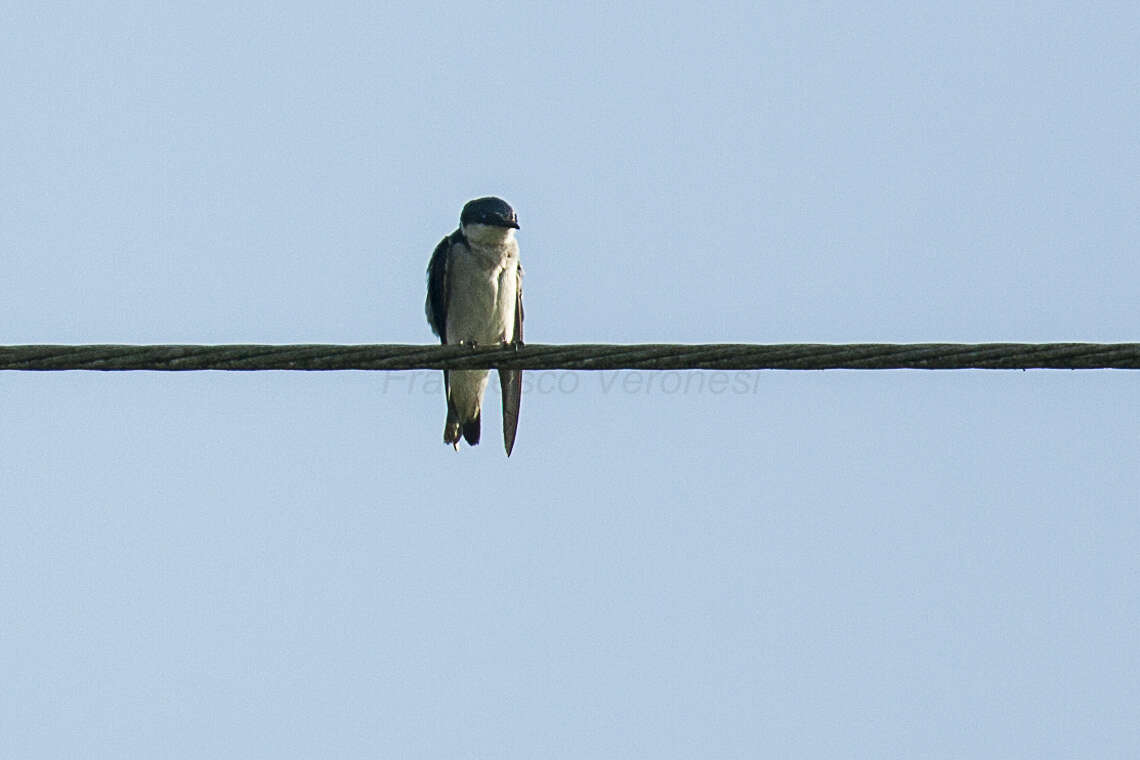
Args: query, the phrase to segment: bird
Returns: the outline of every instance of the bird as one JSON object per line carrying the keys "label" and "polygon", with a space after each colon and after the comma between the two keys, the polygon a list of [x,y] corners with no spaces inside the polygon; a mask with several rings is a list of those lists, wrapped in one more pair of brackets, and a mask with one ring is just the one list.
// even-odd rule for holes
{"label": "bird", "polygon": [[[431,256],[427,272],[428,285],[425,312],[429,325],[442,344],[475,346],[506,345],[521,346],[523,339],[522,270],[515,233],[519,228],[517,214],[510,204],[497,196],[475,198],[463,205],[458,228],[440,241]],[[481,406],[490,370],[443,370],[447,410],[443,439],[458,451],[461,436],[471,447],[479,443],[481,432]],[[503,438],[507,457],[511,455],[516,435],[521,401],[522,370],[498,369],[502,398]]]}

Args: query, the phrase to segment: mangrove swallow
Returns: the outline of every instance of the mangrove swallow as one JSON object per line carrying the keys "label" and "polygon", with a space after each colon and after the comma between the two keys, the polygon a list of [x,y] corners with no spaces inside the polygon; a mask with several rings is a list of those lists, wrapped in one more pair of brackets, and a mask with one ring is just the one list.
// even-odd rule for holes
{"label": "mangrove swallow", "polygon": [[[523,334],[522,275],[515,232],[519,227],[516,213],[508,203],[498,197],[484,197],[469,201],[462,209],[459,228],[443,239],[433,252],[428,268],[428,290],[425,308],[428,323],[443,345],[522,345]],[[481,425],[481,405],[490,370],[444,370],[447,411],[443,439],[458,451],[460,436],[470,445],[479,444]],[[511,454],[516,433],[521,399],[521,370],[498,369],[502,394],[503,434],[507,457]]]}

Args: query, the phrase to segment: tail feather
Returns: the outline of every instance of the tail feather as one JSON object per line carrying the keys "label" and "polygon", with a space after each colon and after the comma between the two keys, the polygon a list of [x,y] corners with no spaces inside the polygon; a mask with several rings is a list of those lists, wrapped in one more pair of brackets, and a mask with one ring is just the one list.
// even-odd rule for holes
{"label": "tail feather", "polygon": [[444,442],[451,445],[458,451],[461,436],[471,446],[478,445],[481,433],[481,411],[477,406],[473,418],[464,420],[462,415],[451,396],[450,373],[444,370],[447,405],[447,417],[444,430]]}
{"label": "tail feather", "polygon": [[458,450],[458,443],[460,439],[460,429],[461,425],[458,412],[453,403],[448,398],[448,408],[443,437],[446,444],[450,444]]}
{"label": "tail feather", "polygon": [[462,427],[463,437],[470,446],[478,445],[480,439],[481,429],[481,413],[477,413],[473,419],[462,423]]}

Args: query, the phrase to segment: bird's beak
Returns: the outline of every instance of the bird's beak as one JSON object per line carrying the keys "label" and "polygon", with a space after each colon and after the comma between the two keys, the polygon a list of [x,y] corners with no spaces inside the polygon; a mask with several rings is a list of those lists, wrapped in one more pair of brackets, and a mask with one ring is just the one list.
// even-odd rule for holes
{"label": "bird's beak", "polygon": [[516,229],[520,229],[519,225],[517,221],[511,220],[508,226],[513,228]]}

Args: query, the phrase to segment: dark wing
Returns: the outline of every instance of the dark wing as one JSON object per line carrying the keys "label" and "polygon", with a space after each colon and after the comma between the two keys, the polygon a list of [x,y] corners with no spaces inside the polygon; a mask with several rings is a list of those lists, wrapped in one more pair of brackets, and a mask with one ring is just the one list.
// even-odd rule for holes
{"label": "dark wing", "polygon": [[428,322],[435,334],[440,337],[442,343],[447,344],[446,332],[448,291],[447,273],[448,265],[448,255],[454,234],[445,238],[438,244],[431,257],[428,268],[428,290],[425,306],[425,310]]}
{"label": "dark wing", "polygon": [[[504,444],[508,458],[512,452],[517,430],[521,400],[521,384],[522,370],[514,370],[498,369],[501,388]],[[517,271],[517,289],[514,340],[516,346],[522,344],[523,309],[522,304],[522,270],[520,265]]]}
{"label": "dark wing", "polygon": [[523,271],[520,263],[517,269],[517,290],[515,320],[514,342],[520,346],[523,342],[523,322],[524,318],[523,301]]}

